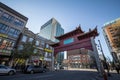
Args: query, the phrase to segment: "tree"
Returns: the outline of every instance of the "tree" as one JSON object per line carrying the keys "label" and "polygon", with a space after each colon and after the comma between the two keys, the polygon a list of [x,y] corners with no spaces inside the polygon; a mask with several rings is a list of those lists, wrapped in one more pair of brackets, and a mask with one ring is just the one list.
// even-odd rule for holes
{"label": "tree", "polygon": [[[38,52],[34,53],[34,51],[36,48],[34,44],[35,44],[35,41],[31,42],[29,42],[21,44],[23,45],[23,49],[20,50],[16,48],[14,51],[14,59],[16,59],[18,61],[24,60],[27,65],[27,63],[28,61],[32,55],[39,55]],[[23,62],[22,61],[22,63],[23,63]]]}
{"label": "tree", "polygon": [[23,46],[23,50],[19,51],[22,53],[21,56],[21,57],[25,59],[30,58],[30,56],[34,54],[33,52],[35,48],[33,43],[27,42],[29,43],[24,43]]}

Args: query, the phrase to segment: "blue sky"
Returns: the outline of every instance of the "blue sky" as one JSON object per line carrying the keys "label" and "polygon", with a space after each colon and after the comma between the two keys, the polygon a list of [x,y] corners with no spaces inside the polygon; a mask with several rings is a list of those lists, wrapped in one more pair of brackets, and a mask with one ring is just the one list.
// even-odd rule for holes
{"label": "blue sky", "polygon": [[120,17],[120,0],[0,0],[3,3],[7,5],[17,11],[29,18],[28,22],[26,26],[27,27],[35,33],[38,33],[40,29],[41,25],[42,25],[46,22],[53,17],[61,24],[65,31],[66,32],[68,32],[74,29],[80,24],[83,30],[84,31],[86,32],[90,29],[88,28],[94,29],[97,25],[98,27],[98,31],[100,34],[96,39],[96,43],[98,44],[98,42],[97,40],[100,39],[102,44],[103,52],[104,50],[105,55],[111,57],[105,42],[102,31],[103,24],[110,21]]}

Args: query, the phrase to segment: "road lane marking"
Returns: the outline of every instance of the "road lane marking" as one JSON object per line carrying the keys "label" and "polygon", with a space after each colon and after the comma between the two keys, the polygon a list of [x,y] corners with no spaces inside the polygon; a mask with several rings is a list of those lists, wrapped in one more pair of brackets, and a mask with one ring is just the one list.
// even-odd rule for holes
{"label": "road lane marking", "polygon": [[[19,77],[20,80],[29,80],[33,79],[31,80],[42,78],[54,76],[53,74],[49,75],[44,75],[38,76],[26,77],[22,76],[24,77]],[[18,78],[14,78],[11,80],[18,80]]]}
{"label": "road lane marking", "polygon": [[45,75],[33,77],[31,78],[41,78],[54,76],[53,74],[49,75]]}

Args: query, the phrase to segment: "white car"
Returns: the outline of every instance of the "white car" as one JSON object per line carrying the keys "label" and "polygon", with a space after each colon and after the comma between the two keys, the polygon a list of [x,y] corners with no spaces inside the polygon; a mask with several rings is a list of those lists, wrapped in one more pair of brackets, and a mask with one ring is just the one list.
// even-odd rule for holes
{"label": "white car", "polygon": [[0,65],[0,74],[5,74],[12,75],[16,73],[16,70],[4,65]]}

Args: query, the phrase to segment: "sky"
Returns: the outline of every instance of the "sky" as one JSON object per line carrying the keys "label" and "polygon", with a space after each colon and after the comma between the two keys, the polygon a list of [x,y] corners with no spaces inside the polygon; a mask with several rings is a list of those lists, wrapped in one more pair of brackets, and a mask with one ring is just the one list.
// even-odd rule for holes
{"label": "sky", "polygon": [[[41,26],[46,22],[52,18],[55,18],[62,26],[62,27],[65,31],[65,33],[75,29],[77,26],[81,25],[82,30],[86,32],[88,32],[89,28],[94,29],[97,25],[98,33],[99,31],[99,35],[95,40],[98,45],[98,38],[101,42],[103,51],[106,57],[108,57],[107,56],[111,58],[110,53],[106,44],[105,40],[103,36],[102,28],[104,23],[111,21],[120,17],[120,0],[0,0],[0,2],[1,2],[7,5],[13,9],[27,17],[29,19],[26,25],[27,28],[35,33],[39,33],[40,29]],[[100,52],[99,54],[101,54]]]}

